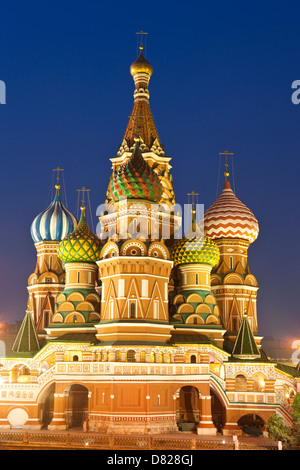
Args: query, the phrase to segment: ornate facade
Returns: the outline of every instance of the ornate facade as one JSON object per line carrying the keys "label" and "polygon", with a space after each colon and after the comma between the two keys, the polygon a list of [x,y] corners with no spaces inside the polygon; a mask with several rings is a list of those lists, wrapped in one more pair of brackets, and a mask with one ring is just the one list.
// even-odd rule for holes
{"label": "ornate facade", "polygon": [[121,144],[115,157],[111,158],[112,172],[105,197],[105,208],[99,216],[99,234],[92,233],[85,218],[85,206],[81,206],[81,217],[78,223],[61,202],[57,184],[54,202],[33,221],[31,232],[37,251],[36,271],[29,277],[28,288],[29,302],[24,320],[11,350],[0,358],[0,428],[14,427],[60,429],[88,426],[91,431],[110,433],[167,433],[193,429],[199,434],[238,434],[254,429],[264,431],[267,419],[275,412],[284,417],[286,423],[291,423],[291,405],[295,393],[300,392],[300,374],[296,367],[288,367],[275,363],[263,353],[258,329],[256,304],[258,284],[248,265],[248,247],[258,236],[258,223],[254,215],[235,195],[230,186],[229,174],[225,171],[225,186],[220,196],[204,215],[204,234],[197,225],[193,206],[191,230],[181,238],[176,237],[182,220],[176,210],[170,163],[171,158],[166,156],[153,120],[149,102],[149,81],[154,69],[145,58],[141,47],[139,58],[129,68],[135,85],[133,110]]}

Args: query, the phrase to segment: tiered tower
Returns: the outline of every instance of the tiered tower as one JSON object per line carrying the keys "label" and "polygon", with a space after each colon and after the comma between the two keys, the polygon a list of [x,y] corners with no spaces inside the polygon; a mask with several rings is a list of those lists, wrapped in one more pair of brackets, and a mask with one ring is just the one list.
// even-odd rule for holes
{"label": "tiered tower", "polygon": [[205,234],[216,243],[220,251],[220,262],[212,269],[211,288],[217,299],[224,328],[228,331],[228,336],[234,339],[241,325],[244,313],[247,313],[249,323],[254,333],[258,331],[256,302],[258,286],[256,278],[251,274],[248,263],[248,248],[257,238],[259,229],[257,220],[249,208],[238,199],[232,190],[229,180],[229,173],[226,167],[224,187],[219,197],[206,212],[204,218]]}
{"label": "tiered tower", "polygon": [[[148,84],[153,71],[152,65],[143,57],[143,49],[141,45],[138,59],[129,67],[135,83],[134,106],[122,143],[115,158],[111,159],[113,172],[108,186],[106,203],[108,213],[101,214],[99,219],[102,229],[101,238],[106,240],[98,263],[100,279],[102,283],[101,314],[101,321],[97,328],[97,338],[103,340],[101,347],[108,341],[127,342],[132,345],[142,342],[151,346],[165,346],[171,337],[168,310],[168,285],[172,267],[168,245],[181,221],[180,217],[174,214],[175,201],[169,162],[170,158],[166,157],[158,136],[150,108]],[[149,349],[149,360],[153,352]]]}
{"label": "tiered tower", "polygon": [[40,213],[34,220],[31,226],[31,235],[37,251],[37,261],[34,273],[29,277],[28,282],[29,301],[28,308],[31,313],[36,330],[39,332],[39,336],[43,336],[43,331],[48,325],[54,312],[55,299],[59,292],[64,289],[65,275],[64,269],[57,253],[58,246],[62,239],[72,232],[77,225],[77,220],[67,209],[62,202],[60,197],[59,170],[57,168],[57,181],[55,187],[56,193],[52,202],[47,209]]}
{"label": "tiered tower", "polygon": [[85,214],[84,198],[81,208],[81,216],[78,224],[74,231],[62,240],[58,248],[58,256],[64,265],[66,273],[66,278],[64,290],[56,297],[56,304],[55,313],[50,324],[47,329],[48,339],[70,333],[87,333],[94,330],[94,324],[100,320],[100,298],[95,288],[97,280],[97,267],[96,262],[99,258],[100,254],[100,241],[96,235],[92,233],[86,221]]}
{"label": "tiered tower", "polygon": [[189,341],[189,334],[202,334],[214,341],[219,347],[223,347],[223,336],[225,332],[222,325],[219,310],[215,296],[211,293],[210,276],[212,268],[218,263],[220,256],[218,247],[214,241],[204,236],[196,222],[195,216],[196,212],[193,204],[192,215],[192,221],[191,228],[183,238],[173,245],[171,252],[171,256],[174,262],[174,268],[173,275],[176,287],[172,301],[171,312],[171,322],[173,323],[175,331],[174,338],[179,334],[185,334],[187,344]]}

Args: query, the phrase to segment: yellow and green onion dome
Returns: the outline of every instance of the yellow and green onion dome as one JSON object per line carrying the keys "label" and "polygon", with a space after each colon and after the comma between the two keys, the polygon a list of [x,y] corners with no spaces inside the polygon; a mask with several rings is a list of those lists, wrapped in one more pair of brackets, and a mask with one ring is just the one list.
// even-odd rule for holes
{"label": "yellow and green onion dome", "polygon": [[162,192],[162,188],[158,177],[152,170],[143,157],[139,145],[139,139],[136,140],[133,152],[130,158],[123,166],[113,173],[113,174],[108,187],[108,193],[113,201],[117,202],[122,199],[142,199],[157,202],[160,200]]}
{"label": "yellow and green onion dome", "polygon": [[63,240],[60,242],[58,249],[58,257],[65,263],[73,263],[77,262],[82,263],[95,263],[100,257],[100,240],[90,229],[85,219],[84,208],[82,208],[82,212],[80,220],[75,230]]}
{"label": "yellow and green onion dome", "polygon": [[185,236],[178,241],[171,249],[171,258],[173,261],[175,266],[182,264],[207,264],[213,267],[219,262],[220,254],[219,249],[214,241],[203,236],[198,229],[194,237],[187,237]]}

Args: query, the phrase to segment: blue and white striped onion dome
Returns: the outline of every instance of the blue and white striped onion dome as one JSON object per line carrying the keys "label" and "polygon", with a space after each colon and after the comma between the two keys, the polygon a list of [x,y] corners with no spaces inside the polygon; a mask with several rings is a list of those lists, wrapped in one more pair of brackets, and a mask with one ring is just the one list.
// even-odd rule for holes
{"label": "blue and white striped onion dome", "polygon": [[31,227],[31,235],[34,242],[38,243],[42,241],[61,241],[75,229],[77,225],[77,221],[74,215],[69,212],[63,204],[58,193],[56,194],[54,199],[47,209],[40,213],[33,221]]}

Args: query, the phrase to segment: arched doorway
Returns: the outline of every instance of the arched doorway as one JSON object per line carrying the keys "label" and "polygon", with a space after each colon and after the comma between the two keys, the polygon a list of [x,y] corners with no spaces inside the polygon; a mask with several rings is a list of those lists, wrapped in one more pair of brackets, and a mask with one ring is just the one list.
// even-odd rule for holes
{"label": "arched doorway", "polygon": [[211,391],[211,406],[212,420],[214,425],[217,429],[217,433],[218,432],[222,433],[223,428],[226,422],[226,409],[221,400],[216,393],[212,390]]}
{"label": "arched doorway", "polygon": [[192,431],[196,430],[196,427],[200,420],[200,400],[199,393],[198,389],[192,386],[184,386],[179,390],[178,395],[178,400],[177,411],[176,416],[178,429],[181,431]]}
{"label": "arched doorway", "polygon": [[44,397],[44,402],[43,400],[41,411],[41,415],[42,429],[47,429],[48,426],[51,422],[53,418],[54,402],[54,400],[55,384],[52,384],[49,388]]}
{"label": "arched doorway", "polygon": [[84,422],[88,417],[88,389],[82,385],[78,384],[73,384],[66,392],[66,399],[65,418],[68,429],[73,428],[82,428]]}
{"label": "arched doorway", "polygon": [[246,414],[239,419],[237,423],[244,433],[249,435],[256,436],[262,435],[262,430],[264,427],[265,423],[263,419],[259,416],[255,414]]}

